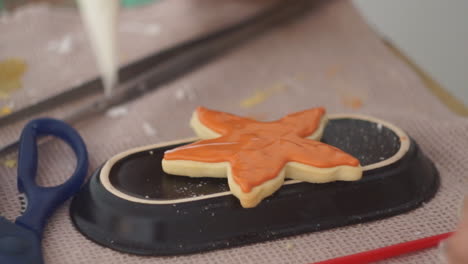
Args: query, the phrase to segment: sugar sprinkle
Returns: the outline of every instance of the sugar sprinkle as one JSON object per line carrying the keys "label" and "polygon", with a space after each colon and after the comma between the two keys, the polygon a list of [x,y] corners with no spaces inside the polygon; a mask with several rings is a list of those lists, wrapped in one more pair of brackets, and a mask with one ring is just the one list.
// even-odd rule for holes
{"label": "sugar sprinkle", "polygon": [[127,115],[128,113],[128,108],[124,106],[115,106],[117,107],[110,108],[106,113],[107,116],[111,118],[119,118]]}

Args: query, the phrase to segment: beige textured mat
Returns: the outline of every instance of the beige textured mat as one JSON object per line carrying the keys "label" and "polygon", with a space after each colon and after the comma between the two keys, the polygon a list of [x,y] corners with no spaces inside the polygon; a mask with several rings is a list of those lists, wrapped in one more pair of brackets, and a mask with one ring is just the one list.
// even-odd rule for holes
{"label": "beige textured mat", "polygon": [[[384,220],[242,247],[178,257],[152,258],[126,255],[99,246],[87,240],[72,227],[65,205],[52,217],[44,236],[44,255],[47,264],[110,263],[117,264],[176,263],[308,263],[450,231],[454,228],[461,200],[468,187],[467,119],[454,115],[432,95],[426,89],[416,74],[386,48],[347,1],[333,1],[295,23],[280,27],[233,51],[222,58],[138,100],[125,105],[123,115],[116,117],[102,115],[76,125],[87,143],[90,156],[91,168],[94,169],[112,155],[132,147],[192,136],[188,123],[192,111],[198,105],[263,119],[274,119],[291,112],[319,105],[325,106],[330,113],[347,112],[368,114],[393,122],[411,135],[440,170],[442,181],[441,189],[434,199],[415,211]],[[24,88],[0,104],[15,102],[15,107],[26,105],[43,96],[49,95],[95,75],[96,71],[76,13],[72,10],[31,8],[19,17],[10,16],[2,18],[0,24],[0,60],[10,57],[24,58],[30,67],[23,80]],[[127,30],[121,30],[121,46],[123,61],[131,61],[162,47],[234,21],[255,11],[259,6],[248,1],[201,1],[166,1],[161,4],[124,12],[122,23],[127,23]],[[74,166],[71,151],[54,141],[41,147],[41,183],[48,185],[66,179]],[[16,190],[15,169],[3,166],[3,159],[0,168],[0,212],[10,218],[14,217],[20,205],[14,198]],[[429,250],[390,260],[383,263],[438,263],[437,250]],[[20,124],[0,129],[0,144],[19,136]],[[63,39],[68,33],[73,40],[69,52],[54,48],[50,41]],[[148,24],[154,26],[142,34],[141,27]]]}

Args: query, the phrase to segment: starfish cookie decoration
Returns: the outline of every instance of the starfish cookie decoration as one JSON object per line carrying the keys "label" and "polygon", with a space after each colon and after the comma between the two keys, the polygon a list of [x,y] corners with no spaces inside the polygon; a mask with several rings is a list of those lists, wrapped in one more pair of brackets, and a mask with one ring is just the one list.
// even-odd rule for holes
{"label": "starfish cookie decoration", "polygon": [[288,115],[279,120],[270,122],[262,122],[204,108],[199,106],[192,116],[191,125],[201,140],[197,142],[166,151],[162,163],[163,169],[166,173],[194,177],[227,177],[230,190],[240,201],[242,206],[246,208],[254,207],[264,198],[271,195],[282,186],[285,178],[294,179],[314,183],[324,183],[338,180],[351,181],[360,179],[362,175],[362,169],[357,159],[346,153],[334,147],[318,141],[321,137],[327,121],[324,108],[315,108]]}

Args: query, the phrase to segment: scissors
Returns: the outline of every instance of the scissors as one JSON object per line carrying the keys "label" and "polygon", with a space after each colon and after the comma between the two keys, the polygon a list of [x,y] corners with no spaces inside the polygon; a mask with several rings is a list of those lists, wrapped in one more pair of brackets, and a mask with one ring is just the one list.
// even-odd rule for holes
{"label": "scissors", "polygon": [[[80,135],[70,126],[64,122],[55,119],[47,118],[41,118],[30,121],[23,130],[19,142],[19,148],[17,185],[19,192],[25,195],[27,203],[24,213],[16,219],[13,223],[4,218],[0,217],[0,263],[11,264],[44,264],[41,247],[41,240],[46,221],[52,214],[57,207],[75,194],[80,188],[86,176],[88,168],[88,159],[86,147]],[[75,171],[69,179],[60,185],[51,187],[44,187],[37,185],[36,180],[38,159],[37,150],[37,137],[47,135],[54,136],[59,138],[66,142],[73,150],[77,159],[77,163]]]}

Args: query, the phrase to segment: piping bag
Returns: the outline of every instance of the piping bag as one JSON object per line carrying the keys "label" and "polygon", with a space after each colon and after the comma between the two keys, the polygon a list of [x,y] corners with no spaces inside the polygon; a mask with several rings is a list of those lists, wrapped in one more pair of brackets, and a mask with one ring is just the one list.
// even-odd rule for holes
{"label": "piping bag", "polygon": [[118,83],[118,70],[117,47],[116,40],[117,36],[117,20],[119,9],[119,5],[120,1],[116,0],[77,0],[83,22],[87,31],[96,60],[98,69],[101,75],[104,88],[104,92],[106,96],[110,96],[113,88]]}

